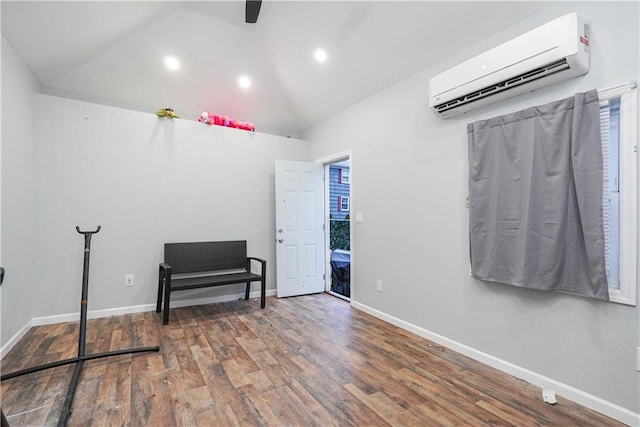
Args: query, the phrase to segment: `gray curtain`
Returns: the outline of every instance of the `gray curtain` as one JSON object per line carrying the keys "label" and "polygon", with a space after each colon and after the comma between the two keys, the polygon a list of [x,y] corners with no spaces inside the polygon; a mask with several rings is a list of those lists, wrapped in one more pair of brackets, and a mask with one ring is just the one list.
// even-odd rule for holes
{"label": "gray curtain", "polygon": [[605,270],[604,239],[602,205],[603,172],[599,117],[598,92],[594,90],[559,101],[507,115],[468,124],[469,152],[470,243],[472,274],[477,279],[542,290],[561,290],[604,300],[609,298]]}

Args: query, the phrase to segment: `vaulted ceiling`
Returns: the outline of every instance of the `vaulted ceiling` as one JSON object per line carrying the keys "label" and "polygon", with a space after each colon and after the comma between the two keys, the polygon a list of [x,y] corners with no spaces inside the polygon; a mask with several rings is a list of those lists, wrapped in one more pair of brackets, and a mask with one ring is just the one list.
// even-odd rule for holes
{"label": "vaulted ceiling", "polygon": [[[542,2],[486,2],[276,1],[264,0],[257,24],[244,23],[244,1],[104,1],[2,1],[2,32],[41,81],[46,93],[138,110],[152,112],[161,107],[171,107],[184,118],[196,120],[203,110],[254,123],[259,131],[285,135],[293,135],[399,81],[435,64],[453,54],[533,13],[544,6]],[[162,60],[167,54],[179,60],[181,68],[173,71],[166,68]],[[314,60],[314,50],[320,47],[326,50],[328,59],[323,64]],[[251,78],[251,86],[243,90],[237,82],[241,74]]]}

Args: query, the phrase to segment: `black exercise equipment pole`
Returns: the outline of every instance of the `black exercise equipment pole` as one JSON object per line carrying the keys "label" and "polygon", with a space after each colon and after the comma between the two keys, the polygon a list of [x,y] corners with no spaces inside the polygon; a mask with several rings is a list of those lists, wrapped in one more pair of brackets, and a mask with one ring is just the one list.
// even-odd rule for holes
{"label": "black exercise equipment pole", "polygon": [[98,233],[101,229],[100,224],[95,231],[81,231],[78,225],[76,228],[77,232],[84,235],[84,248],[83,277],[80,307],[80,318],[78,348],[78,361],[75,366],[74,372],[66,395],[61,415],[58,422],[59,427],[66,426],[68,418],[71,413],[71,409],[74,399],[77,386],[84,362],[82,358],[85,354],[86,332],[88,293],[89,263],[90,259],[90,245],[92,235]]}
{"label": "black exercise equipment pole", "polygon": [[101,229],[100,224],[95,231],[81,231],[78,225],[76,228],[77,232],[84,235],[85,242],[84,249],[83,276],[80,312],[80,325],[78,349],[78,357],[82,357],[85,353],[86,331],[87,304],[88,294],[89,261],[90,259],[90,244],[92,235],[98,233]]}
{"label": "black exercise equipment pole", "polygon": [[[0,376],[0,381],[4,381],[12,378],[47,369],[75,363],[75,368],[65,399],[62,411],[57,425],[60,427],[66,426],[68,419],[71,414],[72,405],[84,362],[90,360],[112,356],[145,352],[159,352],[159,346],[133,348],[113,351],[89,355],[85,355],[87,310],[88,302],[88,285],[91,236],[99,232],[101,228],[99,225],[95,231],[81,231],[77,225],[76,227],[77,232],[84,235],[85,240],[84,253],[83,275],[79,332],[78,345],[78,355],[77,357],[25,369]],[[2,427],[9,427],[2,413]]]}

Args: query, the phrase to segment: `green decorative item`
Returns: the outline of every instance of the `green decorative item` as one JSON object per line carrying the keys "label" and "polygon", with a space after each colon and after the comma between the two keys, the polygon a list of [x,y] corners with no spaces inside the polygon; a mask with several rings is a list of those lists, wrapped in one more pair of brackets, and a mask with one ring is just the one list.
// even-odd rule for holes
{"label": "green decorative item", "polygon": [[350,221],[346,219],[345,220],[341,220],[332,219],[330,222],[330,249],[332,250],[341,249],[346,250],[350,250]]}
{"label": "green decorative item", "polygon": [[181,118],[176,114],[175,114],[172,108],[162,108],[156,111],[156,115],[159,117],[167,117],[172,119],[175,118]]}

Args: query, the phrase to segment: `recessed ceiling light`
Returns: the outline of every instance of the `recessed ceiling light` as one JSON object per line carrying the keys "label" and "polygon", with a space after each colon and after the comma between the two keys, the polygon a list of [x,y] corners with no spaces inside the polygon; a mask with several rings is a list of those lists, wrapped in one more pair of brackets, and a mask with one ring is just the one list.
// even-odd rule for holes
{"label": "recessed ceiling light", "polygon": [[174,57],[170,56],[165,56],[164,59],[165,66],[170,70],[177,70],[180,68],[180,64],[178,60]]}
{"label": "recessed ceiling light", "polygon": [[251,81],[248,76],[244,75],[243,75],[239,77],[238,82],[239,86],[245,89],[251,86]]}
{"label": "recessed ceiling light", "polygon": [[315,50],[314,56],[317,61],[321,63],[322,63],[326,62],[327,58],[327,54],[325,50],[321,48],[319,48]]}

